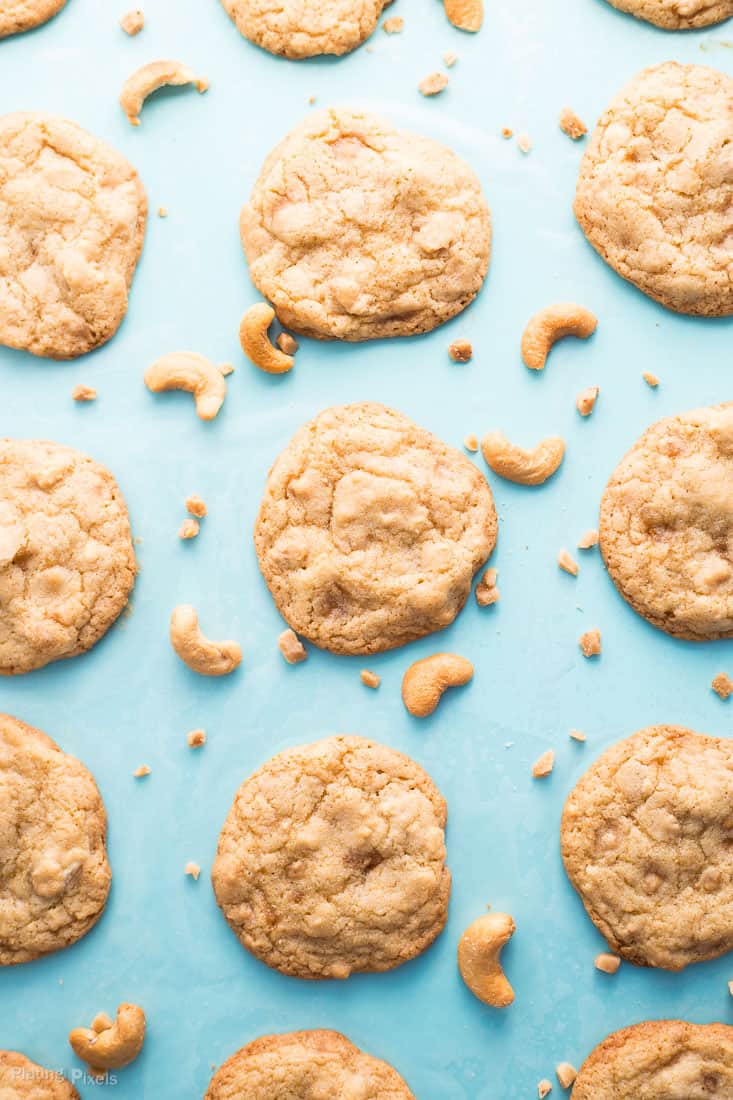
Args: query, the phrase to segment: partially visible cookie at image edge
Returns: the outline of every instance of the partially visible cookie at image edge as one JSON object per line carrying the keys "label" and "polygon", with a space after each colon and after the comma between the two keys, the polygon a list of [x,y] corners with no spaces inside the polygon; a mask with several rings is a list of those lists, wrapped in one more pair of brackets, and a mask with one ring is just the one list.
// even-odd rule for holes
{"label": "partially visible cookie at image edge", "polygon": [[373,33],[385,4],[385,0],[222,0],[223,6],[241,33],[252,42],[273,54],[296,60],[321,55],[342,55],[355,49]]}
{"label": "partially visible cookie at image edge", "polygon": [[0,5],[0,38],[5,37],[32,29],[48,21],[64,7],[68,0],[4,0]]}
{"label": "partially visible cookie at image edge", "polygon": [[700,28],[722,22],[733,15],[733,0],[607,0],[611,5],[619,10],[668,30],[682,30]]}
{"label": "partially visible cookie at image edge", "polygon": [[37,1064],[18,1052],[12,1051],[0,1050],[0,1095],[8,1100],[79,1100],[79,1094],[75,1087],[60,1074]]}

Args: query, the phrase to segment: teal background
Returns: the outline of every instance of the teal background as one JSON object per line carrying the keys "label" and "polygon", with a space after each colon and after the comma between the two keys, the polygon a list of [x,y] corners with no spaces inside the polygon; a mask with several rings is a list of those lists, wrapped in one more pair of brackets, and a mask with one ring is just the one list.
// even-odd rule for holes
{"label": "teal background", "polygon": [[[340,60],[291,63],[261,52],[241,38],[216,0],[144,0],[147,28],[131,40],[116,25],[126,1],[73,0],[48,26],[0,43],[0,112],[37,108],[74,119],[130,157],[147,187],[152,216],[125,323],[108,346],[73,363],[54,363],[0,348],[0,434],[70,443],[111,467],[129,504],[141,569],[130,612],[89,655],[0,683],[0,709],[41,728],[92,769],[108,808],[114,885],[107,911],[94,931],[69,951],[0,973],[0,1047],[18,1049],[50,1068],[78,1069],[66,1032],[126,999],[143,1004],[150,1023],[144,1053],[113,1088],[116,1099],[202,1097],[214,1066],[258,1034],[307,1027],[335,1027],[400,1070],[420,1100],[504,1100],[536,1096],[536,1082],[564,1059],[577,1064],[608,1031],[649,1017],[733,1021],[730,958],[695,966],[678,975],[622,967],[612,979],[594,971],[593,957],[604,946],[563,875],[557,826],[564,798],[583,770],[608,744],[648,724],[668,721],[726,737],[732,710],[708,689],[714,673],[733,669],[732,643],[696,645],[674,641],[645,624],[618,598],[596,551],[581,554],[577,580],[558,571],[555,555],[596,522],[599,497],[613,467],[644,428],[660,416],[731,398],[731,321],[692,320],[667,313],[617,278],[584,242],[570,208],[581,149],[558,130],[558,112],[570,104],[591,126],[612,95],[643,66],[673,58],[731,70],[733,25],[675,36],[638,23],[598,0],[488,0],[484,30],[473,38],[450,27],[437,0],[398,0],[388,12],[406,19],[402,36],[376,31],[367,46]],[[365,662],[311,650],[306,664],[288,668],[276,648],[282,623],[258,573],[250,535],[267,468],[298,426],[328,404],[364,399],[391,404],[457,447],[466,435],[499,427],[520,444],[561,433],[569,445],[562,471],[543,489],[526,490],[490,477],[501,521],[496,555],[502,602],[482,611],[472,600],[445,634]],[[493,212],[494,244],[490,274],[480,298],[465,314],[426,337],[358,345],[321,345],[304,339],[292,374],[274,379],[255,371],[240,354],[237,335],[240,315],[256,299],[240,249],[237,216],[267,151],[308,111],[311,94],[319,105],[357,103],[451,144],[478,172]],[[359,732],[407,752],[427,768],[449,802],[448,849],[454,884],[448,928],[430,951],[394,973],[312,985],[271,972],[241,949],[216,907],[208,878],[218,833],[236,788],[248,774],[278,750],[337,731]],[[461,983],[454,958],[459,933],[488,905],[514,914],[518,929],[504,956],[517,1001],[505,1012],[482,1006]],[[212,424],[199,421],[187,394],[151,395],[142,384],[143,369],[159,354],[184,347],[236,365],[223,410]],[[180,601],[196,604],[209,635],[240,639],[246,656],[238,673],[217,682],[191,674],[172,653],[167,637],[169,611]],[[517,350],[524,322],[536,308],[570,298],[595,309],[601,323],[591,342],[564,341],[540,376],[525,370]],[[410,662],[437,649],[453,649],[475,662],[475,681],[446,697],[431,720],[411,720],[400,700],[400,678]],[[146,105],[139,129],[130,128],[116,102],[123,80],[137,65],[161,57],[177,57],[211,79],[210,92],[163,91]],[[426,101],[415,87],[450,48],[461,55],[445,94]],[[183,545],[176,536],[190,492],[200,492],[210,508],[199,538]],[[581,657],[576,638],[593,625],[603,630],[603,656],[593,663]],[[446,345],[459,335],[473,340],[475,359],[463,367],[449,362]],[[589,384],[602,389],[590,419],[577,416],[574,396]],[[549,746],[558,754],[551,778],[533,782],[530,765]],[[505,125],[533,139],[529,157],[499,135]],[[94,405],[75,405],[70,391],[79,382],[99,389]],[[384,678],[377,693],[362,687],[358,672],[366,663]],[[184,735],[198,725],[209,733],[205,749],[190,752]],[[189,859],[203,866],[198,883],[182,874]],[[662,377],[655,392],[640,379],[645,369]],[[585,747],[568,740],[571,726],[588,734]],[[131,777],[143,762],[153,769],[148,780]]]}

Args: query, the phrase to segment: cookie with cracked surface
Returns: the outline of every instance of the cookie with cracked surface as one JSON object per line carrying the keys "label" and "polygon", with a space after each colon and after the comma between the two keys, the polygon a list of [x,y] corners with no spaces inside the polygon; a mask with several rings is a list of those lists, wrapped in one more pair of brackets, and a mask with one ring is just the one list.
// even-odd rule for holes
{"label": "cookie with cracked surface", "polygon": [[240,219],[242,241],[254,285],[270,301],[284,327],[316,338],[355,341],[427,332],[461,312],[478,294],[488,270],[491,239],[490,214],[478,180],[471,168],[449,149],[428,138],[395,128],[375,115],[343,108],[313,113],[269,154]]}
{"label": "cookie with cracked surface", "polygon": [[68,0],[3,0],[0,4],[0,38],[5,37],[32,29],[45,23],[58,13],[65,5]]}
{"label": "cookie with cracked surface", "polygon": [[102,915],[110,888],[111,874],[106,852],[106,813],[94,778],[75,757],[65,754],[47,735],[7,715],[0,715],[0,967],[23,963],[74,944],[87,933]]}
{"label": "cookie with cracked surface", "polygon": [[250,41],[273,54],[295,60],[321,55],[342,55],[355,49],[365,41],[375,28],[387,0],[289,0],[222,0],[225,9],[241,33]]}
{"label": "cookie with cracked surface", "polygon": [[609,573],[620,593],[641,616],[666,633],[691,641],[733,637],[733,506],[729,489],[733,475],[733,402],[718,406],[698,409],[654,423],[638,440],[616,468],[604,492],[600,510],[600,547]]}
{"label": "cookie with cracked surface", "polygon": [[237,1100],[242,1097],[252,1100],[273,1100],[281,1097],[290,1100],[313,1100],[317,1098],[352,1098],[356,1100],[414,1100],[414,1096],[401,1076],[388,1064],[363,1052],[340,1033],[328,1030],[310,1030],[262,1037],[250,1043],[227,1060],[214,1075],[203,1100]]}
{"label": "cookie with cracked surface", "polygon": [[346,978],[352,973],[388,971],[423,952],[437,937],[446,923],[451,877],[445,865],[446,802],[429,777],[412,759],[383,745],[355,736],[334,736],[277,754],[241,785],[221,832],[211,877],[216,897],[230,926],[247,949],[267,965],[289,975],[307,979]]}
{"label": "cookie with cracked surface", "polygon": [[566,871],[592,920],[614,951],[635,964],[673,970],[726,953],[733,947],[733,740],[703,736],[681,727],[657,726],[642,730],[608,749],[584,774],[566,801],[561,824],[561,849]]}
{"label": "cookie with cracked surface", "polygon": [[398,412],[370,402],[329,408],[297,432],[270,470],[255,529],[255,544],[261,570],[280,612],[294,631],[314,644],[338,654],[372,654],[399,646],[450,625],[465,603],[473,576],[494,549],[498,524],[491,491],[482,474],[467,458]]}
{"label": "cookie with cracked surface", "polygon": [[130,286],[143,244],[147,211],[146,195],[135,169],[111,147],[69,120],[40,113],[15,113],[0,117],[0,344],[54,359],[73,359],[101,345],[115,334],[126,312]]}
{"label": "cookie with cracked surface", "polygon": [[115,479],[105,467],[71,448],[48,441],[0,440],[0,676],[28,672],[56,660],[77,655],[91,648],[106,632],[124,608],[134,583],[136,568],[127,509]]}
{"label": "cookie with cracked surface", "polygon": [[733,0],[607,0],[611,5],[619,10],[651,23],[664,29],[679,30],[700,28],[719,23],[733,16]]}
{"label": "cookie with cracked surface", "polygon": [[581,1067],[572,1090],[572,1100],[707,1100],[733,1100],[733,1027],[719,1023],[697,1025],[675,1019],[644,1022],[612,1033],[592,1051]]}
{"label": "cookie with cracked surface", "polygon": [[591,245],[618,274],[670,310],[693,315],[718,316],[733,314],[733,174],[730,151],[733,140],[733,79],[711,68],[670,62],[641,71],[616,97],[598,122],[581,164],[574,206],[576,217]]}
{"label": "cookie with cracked surface", "polygon": [[5,1100],[80,1100],[78,1091],[62,1075],[36,1064],[18,1052],[0,1050],[0,1096]]}

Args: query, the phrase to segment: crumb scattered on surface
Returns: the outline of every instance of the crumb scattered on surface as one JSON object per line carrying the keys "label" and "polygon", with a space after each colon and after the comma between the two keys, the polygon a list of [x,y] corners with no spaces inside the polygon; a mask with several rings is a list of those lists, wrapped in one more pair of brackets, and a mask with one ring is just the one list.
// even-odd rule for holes
{"label": "crumb scattered on surface", "polygon": [[508,127],[504,127],[501,132],[501,136],[506,140],[513,138],[513,130]]}
{"label": "crumb scattered on surface", "polygon": [[120,20],[119,24],[123,31],[130,36],[136,36],[144,27],[145,22],[143,10],[139,9],[133,9],[124,14]]}
{"label": "crumb scattered on surface", "polygon": [[577,1076],[577,1070],[570,1064],[566,1062],[560,1062],[556,1068],[556,1074],[560,1084],[563,1089],[569,1088],[573,1083]]}
{"label": "crumb scattered on surface", "polygon": [[538,1082],[537,1088],[539,1100],[543,1100],[552,1090],[552,1083],[547,1079],[543,1079]]}
{"label": "crumb scattered on surface", "polygon": [[313,105],[317,102],[317,97],[314,95],[310,95],[308,99],[308,104],[312,106]]}
{"label": "crumb scattered on surface", "polygon": [[720,698],[724,700],[728,699],[733,692],[733,682],[726,672],[722,672],[715,676],[711,684],[711,688]]}
{"label": "crumb scattered on surface", "polygon": [[200,529],[200,525],[196,519],[191,518],[187,518],[182,524],[178,532],[178,537],[182,540],[189,540],[198,536]]}
{"label": "crumb scattered on surface", "polygon": [[370,688],[375,689],[379,687],[381,682],[381,677],[377,674],[367,669],[363,669],[360,673],[361,682],[366,686]]}
{"label": "crumb scattered on surface", "polygon": [[275,342],[278,348],[286,355],[294,355],[297,351],[299,347],[299,343],[293,336],[286,332],[281,332],[277,337]]}
{"label": "crumb scattered on surface", "polygon": [[595,957],[594,964],[598,970],[606,974],[615,974],[618,970],[621,964],[621,960],[619,956],[609,953],[601,953]]}
{"label": "crumb scattered on surface", "polygon": [[554,767],[555,754],[553,750],[546,750],[535,762],[532,769],[532,774],[534,778],[543,778],[549,775],[552,771]]}
{"label": "crumb scattered on surface", "polygon": [[279,635],[278,640],[278,646],[281,653],[288,664],[295,664],[304,661],[308,655],[304,646],[293,630],[288,628]]}
{"label": "crumb scattered on surface", "polygon": [[133,776],[136,778],[140,778],[145,777],[151,774],[151,768],[147,765],[142,765],[133,772]]}
{"label": "crumb scattered on surface", "polygon": [[578,742],[585,742],[587,738],[585,733],[579,730],[575,729],[571,729],[569,732],[569,737],[574,740]]}
{"label": "crumb scattered on surface", "polygon": [[447,74],[436,71],[430,74],[421,80],[418,85],[418,89],[422,95],[427,97],[434,96],[443,92],[449,83],[449,78]]}
{"label": "crumb scattered on surface", "polygon": [[97,397],[97,390],[91,387],[79,383],[72,391],[72,397],[74,401],[81,402],[89,402],[94,401]]}
{"label": "crumb scattered on surface", "polygon": [[459,338],[451,342],[448,349],[449,357],[453,362],[464,363],[471,360],[473,354],[472,343],[468,340],[463,338]]}
{"label": "crumb scattered on surface", "polygon": [[472,453],[476,453],[479,448],[479,442],[477,436],[474,434],[469,434],[464,439],[463,444],[466,449],[467,450]]}
{"label": "crumb scattered on surface", "polygon": [[197,881],[200,875],[201,871],[200,865],[194,862],[188,862],[185,866],[184,871],[185,875],[192,877],[193,879]]}
{"label": "crumb scattered on surface", "polygon": [[221,373],[224,377],[231,375],[234,371],[234,367],[230,362],[226,362],[220,365],[219,369]]}
{"label": "crumb scattered on surface", "polygon": [[206,734],[203,728],[198,728],[190,731],[187,735],[187,742],[190,748],[199,748],[204,746],[206,742]]}
{"label": "crumb scattered on surface", "polygon": [[383,29],[386,33],[391,34],[401,33],[404,28],[404,19],[399,16],[392,16],[384,21],[383,25]]}
{"label": "crumb scattered on surface", "polygon": [[498,572],[495,568],[489,568],[485,572],[475,588],[475,597],[477,602],[480,607],[484,607],[489,606],[497,602],[500,598],[500,594],[496,584]]}
{"label": "crumb scattered on surface", "polygon": [[656,388],[660,383],[659,377],[654,374],[650,372],[643,372],[642,377],[645,382],[652,388]]}
{"label": "crumb scattered on surface", "polygon": [[593,629],[582,634],[579,640],[579,644],[584,657],[590,658],[601,654],[601,637],[599,629]]}
{"label": "crumb scattered on surface", "polygon": [[185,508],[190,514],[200,519],[207,515],[207,506],[201,497],[195,494],[187,496],[185,503]]}
{"label": "crumb scattered on surface", "polygon": [[517,145],[520,151],[524,154],[529,154],[532,147],[531,140],[528,134],[522,133],[517,138]]}
{"label": "crumb scattered on surface", "polygon": [[446,67],[453,67],[456,63],[458,59],[457,53],[453,51],[447,51],[443,56],[443,60]]}
{"label": "crumb scattered on surface", "polygon": [[573,576],[577,576],[579,571],[578,563],[574,560],[567,550],[563,549],[558,554],[557,562],[560,569]]}
{"label": "crumb scattered on surface", "polygon": [[599,395],[599,387],[593,386],[585,389],[579,393],[576,399],[576,407],[581,416],[586,417],[592,413]]}
{"label": "crumb scattered on surface", "polygon": [[598,545],[599,539],[599,532],[595,529],[588,529],[583,534],[578,541],[577,545],[579,549],[584,550],[591,549]]}
{"label": "crumb scattered on surface", "polygon": [[587,134],[587,126],[571,108],[565,107],[560,114],[559,123],[561,130],[575,141],[578,140]]}

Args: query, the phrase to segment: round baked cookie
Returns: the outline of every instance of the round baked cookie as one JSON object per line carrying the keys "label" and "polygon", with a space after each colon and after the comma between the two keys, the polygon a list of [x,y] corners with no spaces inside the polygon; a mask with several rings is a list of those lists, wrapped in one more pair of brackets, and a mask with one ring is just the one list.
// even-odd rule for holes
{"label": "round baked cookie", "polygon": [[65,5],[68,0],[0,0],[0,38],[6,37],[21,32],[29,30],[46,22],[59,12]]}
{"label": "round baked cookie", "polygon": [[665,29],[674,30],[695,29],[722,22],[733,15],[733,0],[607,0],[611,5],[617,9]]}
{"label": "round baked cookie", "polygon": [[298,431],[270,470],[254,533],[260,568],[281,614],[293,629],[317,645],[339,654],[371,654],[399,646],[450,625],[469,595],[473,575],[488,558],[496,543],[497,519],[491,491],[479,470],[465,457],[399,413],[378,404],[362,403],[328,409]]}
{"label": "round baked cookie", "polygon": [[426,137],[396,129],[376,115],[344,109],[314,112],[269,154],[240,220],[242,241],[253,283],[272,304],[282,325],[315,338],[357,341],[427,332],[461,312],[479,292],[488,269],[491,239],[490,214],[475,172],[449,149]]}
{"label": "round baked cookie", "polygon": [[0,117],[0,344],[54,359],[70,359],[91,351],[113,336],[126,313],[129,289],[143,244],[147,210],[146,194],[135,170],[118,152],[71,121],[40,113],[15,113]]}
{"label": "round baked cookie", "polygon": [[74,449],[53,442],[0,439],[0,674],[23,673],[90,649],[105,633],[125,607],[134,583],[136,568],[127,509],[114,477],[106,468]]}
{"label": "round baked cookie", "polygon": [[733,511],[730,487],[733,482],[733,402],[718,406],[694,410],[656,422],[642,435],[614,471],[602,498],[600,512],[600,546],[608,571],[620,593],[642,617],[669,634],[692,641],[733,637]]}
{"label": "round baked cookie", "polygon": [[313,1100],[416,1100],[401,1076],[388,1064],[362,1052],[340,1033],[328,1030],[312,1030],[262,1037],[244,1047],[225,1062],[213,1076],[204,1100]]}
{"label": "round baked cookie", "polygon": [[733,947],[733,740],[707,737],[680,727],[654,726],[612,746],[586,771],[566,801],[561,824],[561,849],[566,871],[594,924],[618,954],[636,964],[674,970],[721,955]]}
{"label": "round baked cookie", "polygon": [[45,734],[6,715],[0,715],[0,966],[20,964],[69,946],[84,936],[101,916],[109,893],[111,874],[106,852],[106,813],[94,778],[76,758],[66,754]]}
{"label": "round baked cookie", "polygon": [[45,1068],[34,1063],[20,1053],[0,1050],[0,1097],[4,1100],[79,1100],[79,1094],[75,1087],[62,1076],[54,1071]]}
{"label": "round baked cookie", "polygon": [[730,151],[733,140],[733,80],[712,68],[668,62],[642,71],[617,96],[600,119],[581,163],[574,208],[578,220],[591,245],[616,272],[666,307],[680,313],[715,316],[733,314],[733,174]]}
{"label": "round baked cookie", "polygon": [[412,759],[387,747],[356,736],[335,736],[279,753],[242,784],[224,823],[212,872],[214,892],[228,922],[244,946],[269,966],[300,979],[346,978],[353,972],[376,972],[392,969],[423,952],[441,932],[446,922],[451,878],[445,864],[446,803],[430,778]]}
{"label": "round baked cookie", "polygon": [[697,1025],[677,1020],[660,1020],[640,1023],[611,1034],[593,1050],[581,1067],[573,1087],[572,1100],[700,1100],[733,1100],[733,1027],[719,1023]]}
{"label": "round baked cookie", "polygon": [[225,9],[242,34],[253,43],[273,54],[296,60],[319,55],[343,55],[361,45],[374,31],[385,4],[384,0],[222,0]]}

